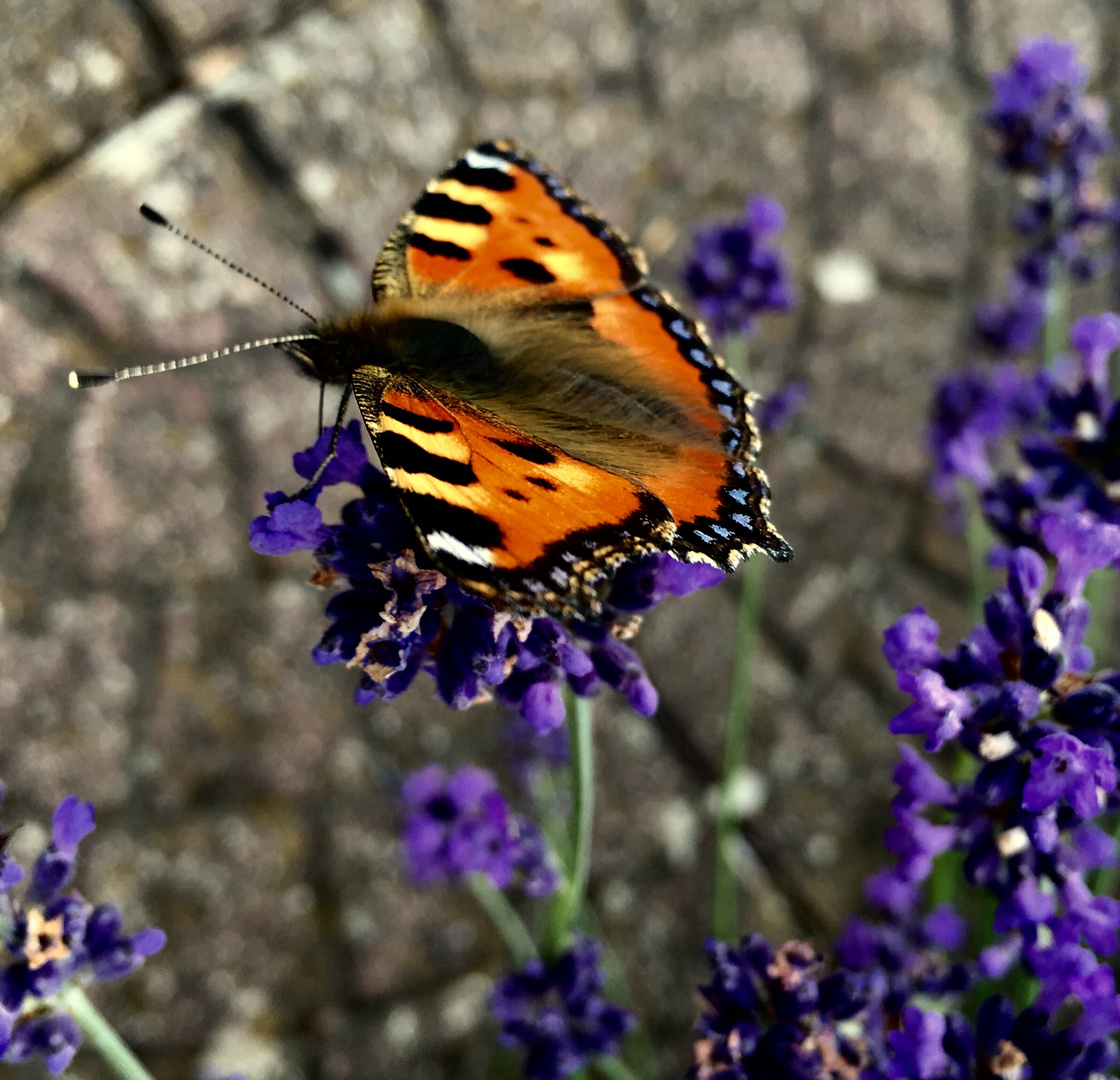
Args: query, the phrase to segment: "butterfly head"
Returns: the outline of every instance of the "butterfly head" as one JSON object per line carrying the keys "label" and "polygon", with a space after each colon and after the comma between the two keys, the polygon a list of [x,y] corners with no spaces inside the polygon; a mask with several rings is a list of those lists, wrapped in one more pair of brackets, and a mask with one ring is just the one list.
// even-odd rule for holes
{"label": "butterfly head", "polygon": [[309,339],[286,345],[285,349],[304,373],[322,382],[346,382],[358,368],[370,367],[391,373],[440,383],[469,371],[471,383],[477,387],[500,381],[501,373],[487,345],[468,329],[437,312],[437,317],[415,312],[410,304],[391,302],[330,322],[318,323],[309,330]]}
{"label": "butterfly head", "polygon": [[353,361],[353,351],[348,337],[338,333],[332,325],[320,323],[308,328],[308,337],[298,342],[277,346],[294,360],[299,370],[304,374],[321,382],[345,382],[356,365]]}

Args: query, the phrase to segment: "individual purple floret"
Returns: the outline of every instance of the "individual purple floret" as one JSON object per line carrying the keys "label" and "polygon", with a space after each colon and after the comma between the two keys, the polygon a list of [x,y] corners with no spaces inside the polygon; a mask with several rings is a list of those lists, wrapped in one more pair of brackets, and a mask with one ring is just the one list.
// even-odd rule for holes
{"label": "individual purple floret", "polygon": [[[634,709],[649,716],[657,709],[657,694],[637,657],[621,640],[636,631],[637,616],[670,595],[682,595],[721,582],[723,574],[710,565],[686,564],[660,553],[622,565],[612,580],[605,601],[606,621],[599,625],[566,625],[547,617],[516,619],[460,588],[429,561],[393,495],[389,480],[369,462],[357,419],[341,430],[337,452],[316,487],[303,499],[287,503],[279,492],[265,496],[271,512],[252,521],[249,542],[258,553],[273,555],[313,549],[321,567],[314,580],[325,585],[344,578],[350,587],[333,595],[325,608],[331,623],[311,655],[317,664],[343,663],[361,673],[355,699],[360,704],[399,696],[422,671],[433,677],[438,695],[450,707],[462,709],[495,696],[510,704],[542,735],[564,722],[563,687],[589,697],[606,685],[622,693]],[[359,485],[362,496],[344,506],[338,524],[324,524],[315,501],[325,486],[344,482]],[[312,448],[295,456],[297,473],[310,479],[327,452],[331,436],[328,428]]]}
{"label": "individual purple floret", "polygon": [[790,423],[800,410],[808,394],[808,385],[800,381],[792,381],[785,384],[772,393],[765,396],[755,410],[760,429],[764,433],[780,431]]}
{"label": "individual purple floret", "polygon": [[530,1080],[562,1080],[591,1063],[596,1057],[614,1055],[621,1041],[634,1024],[629,1012],[606,1001],[602,995],[605,979],[601,968],[601,947],[588,937],[580,937],[552,963],[533,959],[520,971],[505,975],[496,982],[491,998],[491,1011],[500,1024],[499,1043],[506,1047],[524,1047],[523,1075]]}
{"label": "individual purple floret", "polygon": [[484,874],[496,888],[506,889],[517,877],[525,894],[535,897],[550,895],[558,886],[559,878],[549,860],[547,847],[537,827],[526,818],[511,811],[490,772],[467,765],[448,776],[440,766],[432,764],[407,777],[400,793],[405,812],[402,849],[411,878],[419,885],[458,880],[471,873]]}
{"label": "individual purple floret", "polygon": [[794,304],[794,292],[790,272],[781,253],[763,245],[766,239],[782,231],[785,226],[785,213],[779,202],[767,197],[757,196],[748,200],[744,217],[737,221],[710,225],[696,230],[690,256],[683,273],[684,281],[703,319],[715,335],[721,337],[729,333],[747,333],[752,329],[755,317],[764,311],[788,311]]}
{"label": "individual purple floret", "polygon": [[73,877],[79,843],[95,828],[93,806],[70,795],[59,804],[53,817],[51,841],[34,862],[22,896],[16,898],[11,890],[25,878],[22,870],[8,854],[0,858],[0,926],[10,960],[0,972],[0,1061],[17,1062],[39,1054],[53,1073],[64,1070],[81,1042],[77,1027],[68,1015],[53,1012],[49,999],[76,976],[101,981],[116,980],[136,970],[146,958],[163,949],[167,936],[153,927],[131,935],[122,934],[120,912],[112,905],[93,906],[68,887]]}
{"label": "individual purple floret", "polygon": [[69,1015],[53,1013],[31,1014],[16,1026],[12,1033],[2,1060],[6,1063],[17,1063],[24,1062],[37,1055],[43,1059],[49,1072],[56,1075],[66,1070],[81,1044],[81,1033],[75,1021]]}
{"label": "individual purple floret", "polygon": [[901,1028],[888,1034],[891,1057],[889,1073],[891,1080],[932,1080],[945,1074],[950,1066],[950,1061],[943,1045],[947,1028],[946,1018],[943,1014],[909,1005],[902,1011]]}

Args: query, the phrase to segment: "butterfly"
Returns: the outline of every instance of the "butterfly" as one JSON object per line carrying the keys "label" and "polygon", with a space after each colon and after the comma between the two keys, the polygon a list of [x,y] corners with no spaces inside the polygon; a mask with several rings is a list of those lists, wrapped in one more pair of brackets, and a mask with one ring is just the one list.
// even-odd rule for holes
{"label": "butterfly", "polygon": [[[750,394],[726,369],[702,330],[646,279],[645,256],[597,216],[559,178],[511,141],[493,141],[471,148],[433,181],[397,226],[372,270],[372,305],[335,320],[312,321],[308,329],[183,359],[100,374],[70,374],[70,384],[79,389],[186,366],[264,345],[282,347],[311,378],[346,385],[335,428],[336,439],[352,393],[383,467],[425,553],[459,584],[509,614],[599,621],[611,577],[622,563],[656,552],[730,571],[754,551],[788,561],[792,550],[768,520],[770,490],[755,460],[761,445]],[[293,305],[298,305],[143,206],[141,212]]]}
{"label": "butterfly", "polygon": [[496,607],[523,616],[550,615],[594,621],[601,614],[604,589],[620,563],[657,551],[729,571],[756,550],[786,561],[792,550],[768,520],[770,494],[766,478],[755,462],[760,443],[749,394],[725,368],[700,327],[646,280],[646,259],[551,172],[511,141],[493,141],[472,148],[432,181],[398,225],[372,270],[373,305],[311,329],[305,338],[280,346],[319,382],[349,383],[383,468],[426,553],[440,569]]}

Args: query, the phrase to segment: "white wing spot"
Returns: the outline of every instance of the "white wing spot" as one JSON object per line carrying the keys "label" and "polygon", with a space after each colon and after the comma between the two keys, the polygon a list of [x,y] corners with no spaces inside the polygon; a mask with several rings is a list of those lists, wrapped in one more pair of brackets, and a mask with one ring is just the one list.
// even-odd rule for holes
{"label": "white wing spot", "polygon": [[466,152],[464,159],[470,168],[477,169],[494,169],[504,172],[509,172],[510,164],[506,160],[481,153],[472,149]]}
{"label": "white wing spot", "polygon": [[424,539],[428,548],[434,552],[442,552],[462,562],[470,564],[489,567],[494,565],[494,557],[491,549],[467,544],[451,534],[444,531],[438,531],[426,535]]}

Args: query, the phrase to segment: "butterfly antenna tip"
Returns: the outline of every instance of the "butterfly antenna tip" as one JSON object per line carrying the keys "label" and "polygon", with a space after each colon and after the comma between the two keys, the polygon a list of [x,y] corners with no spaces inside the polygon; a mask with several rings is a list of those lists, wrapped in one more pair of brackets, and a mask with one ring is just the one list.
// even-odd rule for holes
{"label": "butterfly antenna tip", "polygon": [[149,222],[170,232],[203,252],[233,271],[258,285],[302,314],[314,325],[317,321],[316,317],[289,297],[258,277],[174,225],[164,216],[146,203],[142,203],[139,208],[140,214]]}

